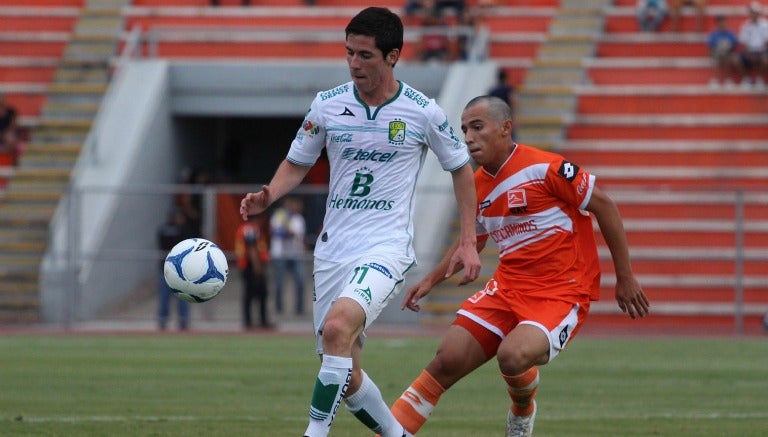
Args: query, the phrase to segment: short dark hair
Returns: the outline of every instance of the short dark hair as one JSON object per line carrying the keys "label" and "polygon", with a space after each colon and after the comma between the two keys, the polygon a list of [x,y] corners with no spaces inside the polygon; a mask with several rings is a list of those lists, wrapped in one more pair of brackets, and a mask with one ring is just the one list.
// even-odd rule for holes
{"label": "short dark hair", "polygon": [[400,17],[386,8],[378,7],[370,7],[363,10],[350,20],[345,30],[346,38],[351,34],[374,37],[375,45],[382,53],[385,56],[395,48],[402,52],[403,42],[403,25]]}
{"label": "short dark hair", "polygon": [[488,95],[480,95],[470,100],[465,106],[464,111],[474,106],[485,103],[487,106],[487,111],[491,118],[498,122],[502,122],[505,120],[513,120],[513,112],[509,105],[503,100],[497,97]]}

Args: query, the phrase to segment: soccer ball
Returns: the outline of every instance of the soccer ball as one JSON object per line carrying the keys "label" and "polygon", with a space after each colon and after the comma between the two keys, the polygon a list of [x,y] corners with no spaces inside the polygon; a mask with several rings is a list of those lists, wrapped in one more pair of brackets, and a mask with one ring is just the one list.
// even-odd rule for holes
{"label": "soccer ball", "polygon": [[164,266],[164,278],[174,294],[185,301],[199,303],[207,301],[215,297],[225,285],[228,273],[228,265],[225,254],[218,246],[208,240],[200,238],[191,238],[182,241],[175,245],[166,256]]}

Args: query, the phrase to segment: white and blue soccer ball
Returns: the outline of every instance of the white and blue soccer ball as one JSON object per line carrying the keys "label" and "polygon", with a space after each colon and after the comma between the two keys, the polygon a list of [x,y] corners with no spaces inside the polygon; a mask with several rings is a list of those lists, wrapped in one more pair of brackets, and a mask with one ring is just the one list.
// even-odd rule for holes
{"label": "white and blue soccer ball", "polygon": [[200,238],[190,238],[180,242],[173,247],[165,258],[164,269],[164,278],[174,294],[185,301],[196,303],[205,302],[217,296],[226,283],[228,272],[228,265],[226,257],[222,250],[215,244],[208,240]]}

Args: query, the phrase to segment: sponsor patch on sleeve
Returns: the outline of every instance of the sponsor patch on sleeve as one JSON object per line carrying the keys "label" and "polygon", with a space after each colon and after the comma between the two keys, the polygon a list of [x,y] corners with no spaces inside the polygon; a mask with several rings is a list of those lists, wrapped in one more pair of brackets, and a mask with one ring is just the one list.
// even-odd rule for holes
{"label": "sponsor patch on sleeve", "polygon": [[560,175],[570,182],[572,182],[578,173],[580,168],[576,165],[567,161],[562,161],[562,162],[559,168],[558,173]]}

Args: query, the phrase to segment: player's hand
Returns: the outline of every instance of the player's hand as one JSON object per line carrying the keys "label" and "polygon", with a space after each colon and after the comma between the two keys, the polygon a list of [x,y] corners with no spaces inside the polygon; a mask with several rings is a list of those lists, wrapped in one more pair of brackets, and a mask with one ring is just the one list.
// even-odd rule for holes
{"label": "player's hand", "polygon": [[463,266],[463,276],[458,285],[463,285],[473,281],[479,276],[482,265],[481,264],[476,245],[472,245],[459,245],[454,252],[452,256],[446,272],[446,277],[451,276],[456,270],[456,266]]}
{"label": "player's hand", "polygon": [[260,192],[250,193],[246,194],[244,198],[241,201],[239,212],[243,220],[248,220],[248,216],[258,214],[266,210],[270,203],[270,194],[269,186],[263,185]]}
{"label": "player's hand", "polygon": [[431,291],[432,285],[426,280],[422,280],[407,291],[402,303],[401,310],[407,308],[415,312],[419,312],[421,308],[418,302],[421,298],[427,295]]}
{"label": "player's hand", "polygon": [[633,319],[646,316],[649,312],[650,304],[639,283],[634,276],[623,278],[617,278],[615,294],[616,300],[622,312],[627,313]]}

